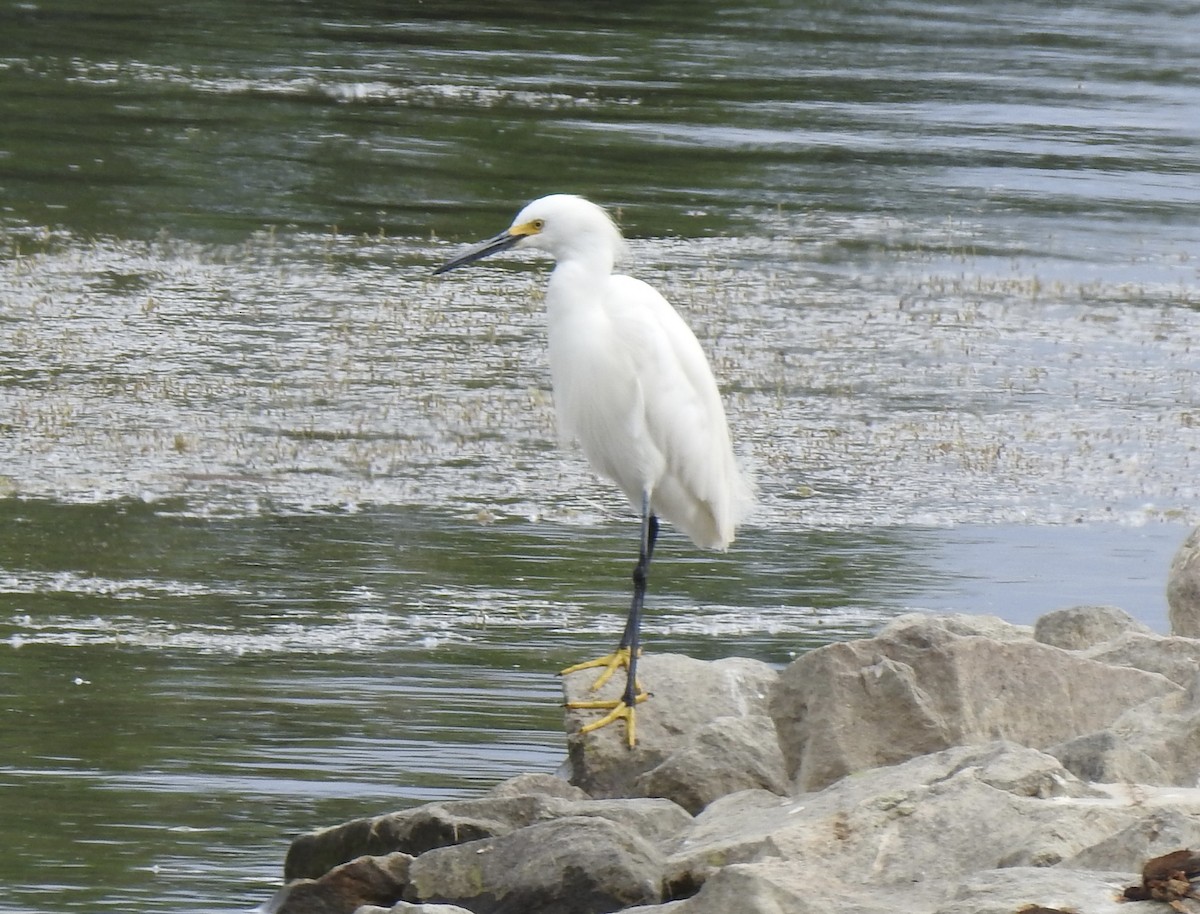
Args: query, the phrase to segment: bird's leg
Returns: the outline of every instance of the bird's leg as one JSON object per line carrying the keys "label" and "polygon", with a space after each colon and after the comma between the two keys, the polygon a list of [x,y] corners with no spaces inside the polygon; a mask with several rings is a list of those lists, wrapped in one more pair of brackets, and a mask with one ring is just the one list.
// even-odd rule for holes
{"label": "bird's leg", "polygon": [[640,652],[640,627],[649,569],[658,532],[658,519],[649,510],[647,497],[643,505],[643,520],[638,562],[633,573],[634,590],[629,613],[619,649],[628,652],[627,669],[627,681],[624,699],[632,709],[636,693],[641,692],[636,680],[636,667]]}
{"label": "bird's leg", "polygon": [[574,709],[585,708],[604,708],[610,711],[604,717],[581,728],[581,733],[589,733],[620,719],[625,719],[627,742],[631,749],[636,743],[634,712],[635,705],[649,696],[639,688],[636,671],[640,650],[640,626],[649,569],[658,532],[658,520],[649,508],[649,494],[643,496],[643,505],[639,557],[633,573],[634,591],[626,624],[619,646],[615,652],[605,657],[570,668],[563,673],[602,665],[606,669],[593,685],[593,691],[608,681],[619,666],[627,667],[626,685],[621,700],[570,702],[567,706]]}
{"label": "bird's leg", "polygon": [[[591,692],[600,689],[620,667],[630,668],[631,648],[639,654],[641,649],[637,645],[639,637],[641,612],[649,568],[657,536],[659,523],[656,516],[644,512],[639,560],[633,572],[634,588],[633,601],[618,648],[608,655],[576,664],[562,670],[560,676],[591,668],[605,668],[590,688]],[[601,706],[608,707],[609,703],[601,703]]]}

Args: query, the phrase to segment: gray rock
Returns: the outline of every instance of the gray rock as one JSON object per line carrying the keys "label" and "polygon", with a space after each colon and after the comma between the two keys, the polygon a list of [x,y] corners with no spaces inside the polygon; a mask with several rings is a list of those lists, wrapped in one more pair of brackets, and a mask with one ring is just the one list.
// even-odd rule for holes
{"label": "gray rock", "polygon": [[744,717],[719,717],[696,732],[686,745],[675,751],[661,764],[639,777],[633,788],[638,795],[669,798],[694,815],[720,796],[748,789],[762,788],[784,796],[791,791],[773,721],[765,715],[751,715]]}
{"label": "gray rock", "polygon": [[1047,748],[1047,752],[1060,760],[1067,769],[1084,781],[1099,783],[1130,783],[1163,784],[1168,781],[1165,771],[1154,759],[1110,730],[1105,730],[1090,734]]}
{"label": "gray rock", "polygon": [[894,763],[952,746],[1004,739],[1039,748],[1105,728],[1121,713],[1152,698],[1180,692],[1180,688],[1158,674],[1104,664],[1017,635],[1005,640],[960,633],[943,618],[913,615],[885,628],[874,638],[828,645],[801,657],[781,673],[772,693],[770,708],[790,772],[801,790],[819,789],[852,772]]}
{"label": "gray rock", "polygon": [[396,853],[383,856],[361,857],[336,867],[314,880],[299,880],[289,884],[270,906],[271,914],[351,914],[362,906],[373,905],[390,905],[400,899],[409,879],[409,871],[413,858],[406,854]]}
{"label": "gray rock", "polygon": [[1081,605],[1054,611],[1044,615],[1037,620],[1034,627],[1034,637],[1038,642],[1069,650],[1081,650],[1113,640],[1129,632],[1151,634],[1152,630],[1135,619],[1123,610],[1112,606]]}
{"label": "gray rock", "polygon": [[1200,785],[1200,676],[1196,676],[1188,690],[1153,700],[1125,712],[1104,730],[1065,742],[1048,750],[1079,776],[1102,782],[1191,787]]}
{"label": "gray rock", "polygon": [[[570,781],[596,798],[633,795],[637,778],[666,761],[672,753],[684,747],[700,730],[717,718],[766,714],[768,692],[777,675],[768,664],[742,658],[704,662],[680,655],[647,654],[639,661],[639,678],[644,689],[653,696],[637,707],[637,744],[632,750],[627,746],[623,724],[617,723],[583,736],[579,729],[602,713],[590,710],[567,710]],[[617,698],[624,687],[624,671],[619,671],[598,693],[590,690],[596,679],[596,670],[586,670],[564,677],[563,686],[566,701]]]}
{"label": "gray rock", "polygon": [[1130,632],[1084,652],[1083,656],[1106,664],[1131,667],[1161,674],[1184,688],[1188,687],[1200,671],[1200,639],[1176,637],[1165,637],[1154,634]]}
{"label": "gray rock", "polygon": [[[621,789],[670,797],[588,799],[580,788],[546,774],[516,777],[477,799],[437,804],[349,823],[298,838],[288,859],[288,874],[300,876],[268,911],[290,914],[381,914],[526,914],[620,910],[645,914],[895,914],[1012,914],[1031,904],[1095,914],[1116,914],[1120,890],[1137,882],[1146,859],[1200,842],[1200,683],[1193,641],[1100,624],[1093,613],[1043,628],[1041,635],[1078,645],[1069,651],[1033,639],[1033,630],[981,617],[906,615],[870,639],[815,650],[777,677],[766,665],[649,656],[644,684],[656,694],[638,710],[644,744],[629,752],[619,726],[575,742],[576,774],[598,791]],[[796,773],[800,791],[785,794],[784,758]],[[588,673],[567,694],[592,682]]]}
{"label": "gray rock", "polygon": [[284,869],[284,879],[316,878],[340,863],[363,855],[401,852],[417,856],[430,850],[510,834],[529,825],[567,817],[605,818],[635,832],[648,842],[665,842],[692,823],[690,815],[681,807],[666,799],[568,800],[543,794],[511,794],[513,783],[495,795],[422,806],[309,832],[292,842]]}
{"label": "gray rock", "polygon": [[902,893],[892,888],[849,886],[841,879],[839,873],[795,867],[790,861],[777,860],[748,864],[733,863],[720,868],[704,885],[697,894],[675,905],[634,909],[641,914],[831,914],[892,914],[929,911],[929,902],[921,904],[921,890],[905,887]]}
{"label": "gray rock", "polygon": [[565,803],[557,809],[561,817],[591,817],[607,819],[635,832],[643,839],[656,845],[663,845],[671,841],[692,824],[692,816],[678,804],[666,798],[632,798],[626,799],[592,800],[588,801]]}
{"label": "gray rock", "polygon": [[488,797],[506,798],[524,796],[544,796],[576,801],[585,801],[590,798],[585,791],[572,785],[566,780],[555,775],[540,773],[527,773],[511,778],[496,785],[487,792]]}
{"label": "gray rock", "polygon": [[901,638],[910,632],[915,632],[911,637],[925,637],[925,633],[936,630],[947,634],[961,636],[979,636],[1002,642],[1027,641],[1033,637],[1033,629],[1028,626],[1016,625],[994,616],[961,613],[935,614],[923,612],[911,612],[897,617],[885,625],[878,633],[878,637]]}
{"label": "gray rock", "polygon": [[1058,869],[1016,867],[973,873],[956,889],[950,901],[938,907],[933,914],[1016,914],[1028,906],[1035,905],[1062,911],[1083,912],[1087,914],[1137,914],[1117,900],[1123,889],[1130,881],[1129,874],[1109,872],[1099,873],[1065,871]]}
{"label": "gray rock", "polygon": [[1171,794],[1162,792],[1152,793],[1137,785],[1122,785],[1113,787],[1113,795],[1119,798],[1126,797],[1130,803],[1146,805],[1149,801],[1157,801],[1146,815],[1100,842],[1063,861],[1059,867],[1086,870],[1117,870],[1136,874],[1140,872],[1145,861],[1181,848],[1200,846],[1200,821],[1193,812],[1183,812],[1170,806]]}
{"label": "gray rock", "polygon": [[1129,877],[1119,873],[1079,873],[1028,867],[981,871],[945,888],[954,894],[948,902],[928,888],[906,886],[866,887],[841,882],[835,874],[806,875],[806,882],[800,883],[785,863],[736,865],[724,869],[700,894],[679,905],[636,909],[641,914],[769,914],[896,914],[1015,914],[1030,905],[1039,904],[1062,910],[1090,914],[1132,914],[1116,900]]}
{"label": "gray rock", "polygon": [[[1024,863],[1024,857],[1036,857],[1040,865],[1052,864],[1111,834],[1130,821],[1124,813],[1095,805],[1103,795],[1078,781],[1054,759],[1042,753],[1006,742],[980,746],[958,747],[845,778],[819,792],[782,800],[760,791],[728,796],[710,805],[680,839],[667,861],[666,882],[676,895],[679,887],[702,885],[730,864],[784,861],[800,879],[831,872],[849,888],[856,883],[876,885],[946,882],[980,869]],[[1086,815],[1075,813],[1070,829],[1046,828],[1049,823],[1064,820],[1071,798],[1086,804]]]}
{"label": "gray rock", "polygon": [[[666,864],[669,893],[693,892],[672,914],[845,911],[923,913],[961,911],[1012,911],[1037,903],[1083,911],[1110,910],[1092,903],[1111,889],[1133,883],[1147,855],[1135,840],[1140,833],[1158,846],[1190,837],[1182,822],[1200,813],[1200,790],[1148,790],[1137,795],[1094,788],[1078,781],[1046,754],[1007,743],[959,747],[842,779],[821,791],[783,800],[758,790],[717,799],[681,837]],[[1074,872],[1086,861],[1097,868],[1129,871],[1118,875]]]}
{"label": "gray rock", "polygon": [[417,856],[431,849],[505,835],[529,825],[564,817],[590,816],[618,821],[652,841],[666,840],[690,823],[692,817],[677,805],[665,799],[569,800],[542,794],[507,795],[514,788],[510,783],[499,795],[427,805],[408,810],[353,821],[300,836],[290,845],[285,864],[285,879],[315,878],[341,862],[365,855],[399,851]]}
{"label": "gray rock", "polygon": [[300,836],[291,843],[285,863],[285,879],[315,878],[339,864],[363,855],[377,855],[400,851],[416,856],[430,849],[508,833],[515,829],[553,815],[550,810],[563,801],[538,794],[512,797],[471,799],[438,804],[429,804],[409,810],[355,820]]}
{"label": "gray rock", "polygon": [[530,826],[505,836],[432,850],[413,861],[405,900],[416,902],[440,901],[461,904],[477,914],[589,914],[661,901],[663,860],[657,848],[633,831],[605,818],[572,817]]}
{"label": "gray rock", "polygon": [[1167,594],[1170,627],[1173,635],[1191,638],[1200,638],[1200,526],[1191,532],[1174,556],[1168,573]]}
{"label": "gray rock", "polygon": [[367,905],[357,909],[353,914],[474,914],[467,909],[454,905],[433,903],[429,904],[412,903],[401,901],[389,908]]}

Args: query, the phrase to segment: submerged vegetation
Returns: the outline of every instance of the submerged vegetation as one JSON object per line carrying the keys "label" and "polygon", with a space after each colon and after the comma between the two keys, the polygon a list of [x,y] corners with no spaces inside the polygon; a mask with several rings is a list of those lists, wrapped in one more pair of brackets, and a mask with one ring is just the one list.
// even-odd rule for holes
{"label": "submerged vegetation", "polygon": [[[445,253],[437,242],[353,236],[260,234],[236,246],[72,238],[61,233],[9,232],[0,290],[7,344],[0,356],[0,406],[7,431],[6,492],[74,501],[183,498],[196,513],[323,509],[379,504],[447,505],[464,516],[591,516],[605,501],[581,459],[555,442],[537,281],[528,269],[496,264],[457,282],[430,281],[427,266]],[[975,256],[971,231],[938,226],[926,243],[887,266],[878,255],[830,271],[815,248],[798,243],[813,227],[797,226],[771,240],[636,241],[633,271],[662,286],[698,330],[725,390],[740,451],[757,469],[764,495],[760,526],[1189,520],[1197,499],[1196,289],[1132,262],[1125,272],[1145,273],[1146,281],[1042,279],[1035,266]]]}

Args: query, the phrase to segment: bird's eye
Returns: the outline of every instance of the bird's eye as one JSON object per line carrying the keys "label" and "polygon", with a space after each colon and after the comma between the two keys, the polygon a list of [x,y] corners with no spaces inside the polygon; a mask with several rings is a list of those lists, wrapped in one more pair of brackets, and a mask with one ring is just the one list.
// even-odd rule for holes
{"label": "bird's eye", "polygon": [[544,229],[545,221],[541,219],[535,219],[532,223],[532,227],[539,232]]}

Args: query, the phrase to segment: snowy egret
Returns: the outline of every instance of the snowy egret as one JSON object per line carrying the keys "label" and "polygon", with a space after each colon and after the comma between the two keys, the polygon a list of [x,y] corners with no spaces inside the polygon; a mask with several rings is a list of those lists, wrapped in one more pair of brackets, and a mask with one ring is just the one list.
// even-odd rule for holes
{"label": "snowy egret", "polygon": [[699,342],[675,309],[650,285],[612,270],[625,245],[619,230],[606,211],[579,196],[556,194],[537,199],[521,210],[509,228],[436,269],[435,276],[514,247],[544,250],[556,259],[546,293],[550,371],[557,422],[563,439],[577,439],[593,468],[619,486],[641,517],[639,552],[633,575],[633,596],[622,639],[613,654],[568,668],[563,674],[587,668],[605,668],[591,688],[596,691],[622,666],[627,670],[625,688],[620,700],[572,702],[568,707],[606,709],[608,714],[582,728],[585,733],[624,719],[629,748],[636,744],[635,706],[648,697],[637,683],[641,615],[660,517],[682,530],[700,547],[725,550],[753,500],[752,486],[736,462],[717,385]]}

